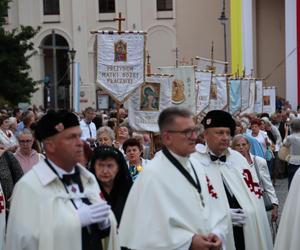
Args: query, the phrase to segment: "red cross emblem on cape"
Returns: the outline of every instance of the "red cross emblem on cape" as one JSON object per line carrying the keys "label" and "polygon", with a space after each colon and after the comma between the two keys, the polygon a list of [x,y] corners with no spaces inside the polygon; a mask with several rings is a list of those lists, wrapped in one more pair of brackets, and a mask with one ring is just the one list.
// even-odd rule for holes
{"label": "red cross emblem on cape", "polygon": [[0,193],[0,214],[4,211],[5,211],[4,201],[4,197],[3,194]]}
{"label": "red cross emblem on cape", "polygon": [[209,178],[208,177],[207,175],[206,177],[207,185],[209,193],[212,197],[213,198],[217,199],[218,198],[217,194],[214,189],[213,185],[211,183]]}
{"label": "red cross emblem on cape", "polygon": [[263,194],[262,195],[262,191],[258,182],[255,182],[249,169],[244,169],[243,172],[244,179],[250,191],[254,193],[258,198],[261,198]]}

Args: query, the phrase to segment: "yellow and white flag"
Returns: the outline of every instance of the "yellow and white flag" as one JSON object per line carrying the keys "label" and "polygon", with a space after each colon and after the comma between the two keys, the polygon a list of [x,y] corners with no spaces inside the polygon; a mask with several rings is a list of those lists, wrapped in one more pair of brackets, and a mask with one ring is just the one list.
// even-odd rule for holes
{"label": "yellow and white flag", "polygon": [[144,82],[145,76],[145,62],[144,58],[145,42],[145,34],[142,32],[130,32],[126,33],[108,32],[103,31],[102,33],[98,33],[97,38],[97,81],[102,89],[106,90],[115,100],[121,103],[137,88]]}
{"label": "yellow and white flag", "polygon": [[153,75],[153,76],[146,77],[146,82],[141,85],[128,100],[128,118],[130,127],[138,131],[142,131],[159,132],[157,121],[159,115],[162,110],[172,105],[171,100],[171,76],[158,76]]}

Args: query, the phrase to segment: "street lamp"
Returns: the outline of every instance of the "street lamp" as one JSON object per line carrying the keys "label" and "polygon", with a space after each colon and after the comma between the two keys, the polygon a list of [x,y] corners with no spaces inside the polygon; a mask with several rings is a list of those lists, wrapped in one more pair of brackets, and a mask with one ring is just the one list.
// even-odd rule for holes
{"label": "street lamp", "polygon": [[221,23],[223,25],[224,31],[224,54],[225,68],[225,72],[226,74],[228,70],[227,57],[227,44],[226,29],[226,25],[228,18],[226,17],[225,10],[225,0],[223,0],[223,6],[222,10],[221,15],[218,19]]}
{"label": "street lamp", "polygon": [[71,77],[71,91],[70,100],[71,98],[70,102],[71,106],[70,104],[70,109],[73,110],[73,106],[74,102],[73,97],[74,99],[74,61],[76,53],[76,49],[75,51],[73,47],[72,49],[68,51],[69,57],[71,61],[72,72]]}

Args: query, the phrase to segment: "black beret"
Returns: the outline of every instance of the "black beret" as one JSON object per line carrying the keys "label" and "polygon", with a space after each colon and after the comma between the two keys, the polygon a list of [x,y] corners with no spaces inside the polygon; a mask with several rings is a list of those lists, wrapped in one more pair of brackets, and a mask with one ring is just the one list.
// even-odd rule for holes
{"label": "black beret", "polygon": [[232,136],[234,136],[236,124],[230,113],[227,112],[222,110],[211,110],[213,111],[209,111],[204,118],[203,117],[202,123],[205,129],[207,128],[220,127],[226,127],[230,128],[231,137]]}
{"label": "black beret", "polygon": [[79,122],[78,118],[74,113],[64,110],[57,111],[51,110],[39,120],[33,128],[35,130],[35,134],[36,138],[40,141],[47,138],[55,135],[70,127],[79,126]]}

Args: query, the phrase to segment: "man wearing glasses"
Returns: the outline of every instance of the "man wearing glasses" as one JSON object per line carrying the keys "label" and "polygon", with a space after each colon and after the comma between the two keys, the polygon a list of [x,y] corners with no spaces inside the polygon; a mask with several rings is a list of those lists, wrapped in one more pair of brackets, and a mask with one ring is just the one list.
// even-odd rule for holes
{"label": "man wearing glasses", "polygon": [[155,156],[136,181],[132,188],[127,200],[120,224],[119,233],[121,246],[133,249],[149,249],[153,250],[160,249],[175,249],[179,250],[198,249],[220,249],[226,237],[228,216],[224,213],[219,213],[211,214],[210,197],[207,186],[207,181],[201,169],[196,167],[197,162],[192,161],[189,157],[195,150],[196,141],[200,131],[194,122],[191,113],[186,110],[173,107],[162,111],[159,117],[158,123],[164,147]]}

